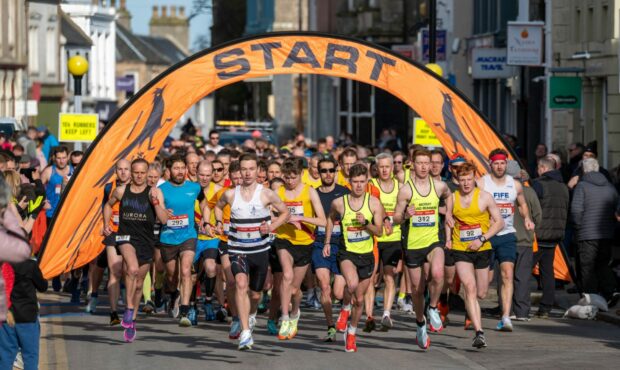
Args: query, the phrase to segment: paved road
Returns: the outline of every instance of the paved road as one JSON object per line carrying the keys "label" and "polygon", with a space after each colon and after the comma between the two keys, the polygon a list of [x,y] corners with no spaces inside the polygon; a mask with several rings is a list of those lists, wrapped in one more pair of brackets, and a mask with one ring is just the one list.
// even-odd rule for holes
{"label": "paved road", "polygon": [[423,353],[415,344],[415,323],[412,315],[395,315],[395,328],[389,332],[358,333],[358,354],[344,353],[342,337],[337,343],[323,343],[320,339],[325,330],[322,315],[318,311],[304,310],[300,324],[300,332],[293,341],[280,341],[266,334],[266,319],[261,317],[255,335],[255,349],[249,353],[236,351],[236,343],[228,340],[226,324],[200,322],[197,328],[179,328],[175,322],[163,315],[139,319],[137,341],[131,344],[123,343],[121,328],[109,328],[107,315],[88,315],[81,312],[82,308],[58,302],[69,298],[52,293],[43,296],[41,369],[206,369],[376,369],[433,368],[437,369],[534,368],[616,368],[620,360],[620,327],[601,322],[558,319],[545,320],[535,319],[526,323],[517,323],[514,333],[499,333],[492,330],[497,320],[488,318],[483,321],[489,347],[480,351],[471,347],[472,331],[464,331],[461,325],[463,314],[450,314],[455,325],[450,325],[440,334],[431,334],[431,349]]}

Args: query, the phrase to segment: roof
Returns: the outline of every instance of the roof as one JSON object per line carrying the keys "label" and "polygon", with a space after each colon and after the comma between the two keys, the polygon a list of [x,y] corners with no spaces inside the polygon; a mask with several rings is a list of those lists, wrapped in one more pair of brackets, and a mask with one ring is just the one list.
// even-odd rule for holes
{"label": "roof", "polygon": [[130,61],[142,62],[147,64],[164,65],[173,65],[189,56],[171,40],[167,38],[141,35],[134,34],[117,21],[116,26],[116,56],[117,62]]}
{"label": "roof", "polygon": [[62,35],[66,40],[66,46],[76,46],[91,47],[93,43],[91,39],[87,36],[77,24],[75,24],[67,14],[61,11],[61,31]]}

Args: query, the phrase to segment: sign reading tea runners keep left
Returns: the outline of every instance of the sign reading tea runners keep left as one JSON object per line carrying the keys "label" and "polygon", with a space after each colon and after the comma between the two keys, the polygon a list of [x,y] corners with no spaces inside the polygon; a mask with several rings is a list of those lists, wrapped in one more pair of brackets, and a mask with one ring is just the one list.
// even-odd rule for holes
{"label": "sign reading tea runners keep left", "polygon": [[59,126],[58,130],[60,142],[90,142],[94,141],[98,133],[99,122],[99,118],[98,114],[75,114],[59,113]]}

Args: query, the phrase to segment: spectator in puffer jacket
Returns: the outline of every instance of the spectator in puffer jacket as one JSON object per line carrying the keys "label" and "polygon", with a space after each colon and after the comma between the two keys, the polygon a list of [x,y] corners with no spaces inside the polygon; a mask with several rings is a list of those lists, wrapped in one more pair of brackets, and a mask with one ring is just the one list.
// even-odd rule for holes
{"label": "spectator in puffer jacket", "polygon": [[581,284],[584,293],[591,293],[600,294],[607,299],[611,299],[615,290],[615,279],[609,264],[611,257],[611,249],[616,223],[615,211],[618,200],[618,195],[614,187],[599,170],[599,165],[597,159],[589,158],[583,161],[584,175],[574,189],[571,211],[572,219],[577,228],[578,253]]}

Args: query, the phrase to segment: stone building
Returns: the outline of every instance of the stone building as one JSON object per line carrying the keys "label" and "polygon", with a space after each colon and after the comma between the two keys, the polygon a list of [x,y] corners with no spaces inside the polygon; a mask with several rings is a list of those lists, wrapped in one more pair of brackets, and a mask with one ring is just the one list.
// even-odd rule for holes
{"label": "stone building", "polygon": [[26,76],[26,70],[28,59],[27,51],[28,37],[26,6],[26,1],[6,0],[0,0],[0,34],[0,117],[11,117],[16,118],[18,122],[22,122],[23,112],[19,115],[17,104],[23,104],[25,97],[24,80]]}

